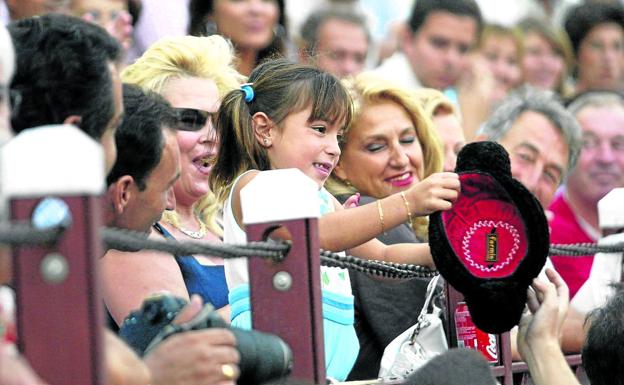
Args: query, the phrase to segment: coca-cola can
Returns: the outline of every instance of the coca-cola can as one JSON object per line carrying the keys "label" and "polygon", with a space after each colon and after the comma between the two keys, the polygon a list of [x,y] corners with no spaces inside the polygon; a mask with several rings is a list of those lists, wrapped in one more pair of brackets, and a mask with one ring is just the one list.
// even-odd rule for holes
{"label": "coca-cola can", "polygon": [[473,322],[467,306],[464,301],[458,304],[454,315],[458,347],[471,349],[479,351],[485,357],[488,362],[495,364],[499,362],[497,335],[487,333],[477,328]]}

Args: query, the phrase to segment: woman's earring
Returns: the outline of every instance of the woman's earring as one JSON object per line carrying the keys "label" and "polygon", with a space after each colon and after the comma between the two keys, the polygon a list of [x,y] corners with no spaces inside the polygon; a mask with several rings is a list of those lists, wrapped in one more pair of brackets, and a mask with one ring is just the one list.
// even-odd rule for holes
{"label": "woman's earring", "polygon": [[264,138],[263,141],[263,143],[265,147],[269,146],[270,142],[268,138]]}

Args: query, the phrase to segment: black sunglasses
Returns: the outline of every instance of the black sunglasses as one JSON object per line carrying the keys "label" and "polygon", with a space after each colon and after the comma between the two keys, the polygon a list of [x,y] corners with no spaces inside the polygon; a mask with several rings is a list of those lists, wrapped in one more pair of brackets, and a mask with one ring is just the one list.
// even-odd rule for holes
{"label": "black sunglasses", "polygon": [[185,131],[197,131],[203,128],[206,124],[208,120],[214,123],[217,113],[215,112],[210,112],[202,110],[189,108],[174,108],[174,109],[178,123],[177,129]]}

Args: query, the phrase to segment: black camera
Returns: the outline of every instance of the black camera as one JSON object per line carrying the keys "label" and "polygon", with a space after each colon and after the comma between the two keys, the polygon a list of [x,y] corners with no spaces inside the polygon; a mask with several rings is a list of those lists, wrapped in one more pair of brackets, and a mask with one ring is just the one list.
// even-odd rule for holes
{"label": "black camera", "polygon": [[144,355],[165,339],[174,334],[186,331],[210,328],[229,328],[236,337],[237,349],[240,355],[240,375],[237,383],[241,385],[246,384],[260,384],[268,381],[286,377],[292,370],[292,353],[287,344],[280,338],[274,335],[256,331],[249,331],[231,327],[223,321],[211,305],[207,304],[191,321],[183,324],[171,324],[175,317],[188,302],[180,298],[168,295],[158,295],[146,299],[143,303],[141,309],[132,312],[123,322],[119,334],[140,356]]}

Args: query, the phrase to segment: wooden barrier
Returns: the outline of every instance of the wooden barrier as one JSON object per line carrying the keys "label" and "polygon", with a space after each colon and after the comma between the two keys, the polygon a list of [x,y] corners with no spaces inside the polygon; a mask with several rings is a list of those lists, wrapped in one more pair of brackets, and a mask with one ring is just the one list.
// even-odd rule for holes
{"label": "wooden barrier", "polygon": [[254,329],[277,334],[289,345],[293,353],[294,368],[290,378],[298,382],[321,385],[326,383],[320,279],[320,265],[318,231],[319,206],[318,201],[318,185],[298,170],[291,169],[264,172],[255,177],[241,192],[241,202],[248,241],[264,241],[272,230],[283,226],[289,233],[293,245],[285,261],[278,263],[251,257],[248,261],[249,268],[251,305],[253,312],[252,319]]}
{"label": "wooden barrier", "polygon": [[13,249],[14,282],[17,304],[18,346],[36,372],[50,385],[103,385],[101,370],[101,337],[103,313],[95,262],[103,253],[98,232],[102,225],[102,203],[99,197],[105,189],[104,155],[101,146],[74,126],[48,126],[24,131],[2,148],[0,164],[2,180],[1,194],[11,199],[11,219],[31,222],[35,208],[45,196],[59,198],[35,215],[35,223],[44,226],[56,224],[59,220],[68,226],[58,242],[51,244]]}

